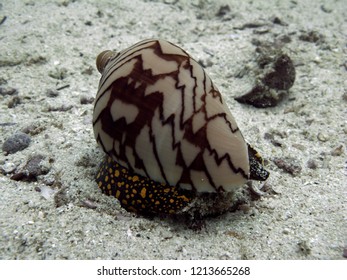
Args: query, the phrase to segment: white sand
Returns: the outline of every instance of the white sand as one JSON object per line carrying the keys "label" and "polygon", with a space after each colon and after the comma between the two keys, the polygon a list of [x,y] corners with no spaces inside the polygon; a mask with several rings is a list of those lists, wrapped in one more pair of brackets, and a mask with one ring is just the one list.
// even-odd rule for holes
{"label": "white sand", "polygon": [[[7,17],[0,27],[0,41],[1,87],[17,89],[21,103],[13,108],[7,108],[14,96],[0,96],[0,124],[13,123],[1,126],[0,144],[17,131],[30,127],[32,143],[24,150],[11,155],[0,154],[0,168],[22,167],[30,156],[40,154],[46,156],[44,164],[51,172],[39,177],[37,182],[26,182],[10,180],[11,174],[0,174],[0,259],[342,259],[346,241],[346,96],[346,35],[346,1],[267,1],[139,1],[61,1],[1,1],[0,18]],[[103,195],[96,186],[93,178],[102,155],[94,139],[91,122],[93,104],[81,104],[80,97],[95,98],[99,76],[94,66],[96,54],[105,49],[122,49],[142,39],[158,37],[167,39],[183,47],[194,57],[207,65],[206,70],[225,97],[245,138],[260,151],[267,161],[271,175],[267,183],[279,194],[266,195],[245,210],[206,220],[206,228],[199,232],[192,231],[183,224],[171,220],[136,217],[121,209],[116,199]],[[280,35],[288,35],[292,41],[283,47],[296,64],[296,81],[290,92],[290,97],[275,108],[259,109],[237,103],[233,98],[244,93],[253,86],[254,74],[248,71],[241,79],[233,76],[241,71],[255,66],[255,47],[251,40],[272,41]],[[295,177],[278,168],[272,160],[276,158],[294,157],[299,163],[303,170]],[[324,36],[324,42],[307,42],[299,39],[301,33],[313,31]],[[228,4],[231,10],[223,18],[215,16],[220,6]],[[283,146],[277,147],[263,137],[265,133],[272,133]],[[48,97],[46,92],[66,85],[70,87],[58,91],[58,97]],[[239,28],[248,23],[266,24],[256,28]],[[277,16],[284,24],[272,24],[273,16]],[[332,151],[342,145],[342,152],[332,156]],[[86,201],[92,201],[95,209],[84,207]],[[317,169],[307,168],[310,160],[316,163]],[[61,191],[55,195],[42,191],[52,189]],[[70,108],[65,111],[52,111],[51,108]],[[64,79],[51,78],[62,74]],[[58,197],[61,207],[55,207]]]}

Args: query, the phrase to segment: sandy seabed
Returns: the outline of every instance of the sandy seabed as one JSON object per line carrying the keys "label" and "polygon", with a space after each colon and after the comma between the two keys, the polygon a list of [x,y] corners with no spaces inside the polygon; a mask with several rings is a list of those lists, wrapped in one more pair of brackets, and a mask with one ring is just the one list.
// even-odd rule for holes
{"label": "sandy seabed", "polygon": [[[343,259],[346,254],[346,108],[347,100],[346,77],[346,1],[178,1],[103,1],[28,1],[3,1],[0,5],[0,115],[1,145],[19,131],[26,133],[31,141],[28,147],[15,153],[0,152],[0,232],[0,259]],[[97,187],[94,177],[103,154],[96,144],[91,126],[93,105],[100,76],[95,67],[95,56],[104,49],[121,50],[145,38],[162,38],[180,45],[202,64],[224,96],[245,138],[262,153],[271,174],[267,184],[269,191],[264,191],[260,198],[242,206],[238,211],[206,219],[204,228],[199,231],[190,230],[186,224],[169,219],[138,217],[123,210],[116,199],[103,195]],[[250,90],[254,84],[254,68],[256,64],[256,44],[280,42],[283,51],[291,57],[296,68],[296,79],[288,97],[275,107],[260,109],[238,103],[233,98]],[[29,162],[32,167],[32,177],[29,182],[23,180],[20,170],[27,170]]]}

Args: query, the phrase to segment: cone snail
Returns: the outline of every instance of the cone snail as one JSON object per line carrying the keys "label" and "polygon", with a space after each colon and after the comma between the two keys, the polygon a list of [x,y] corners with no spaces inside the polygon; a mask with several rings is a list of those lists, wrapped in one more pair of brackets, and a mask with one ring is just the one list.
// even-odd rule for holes
{"label": "cone snail", "polygon": [[149,39],[140,42],[120,52],[106,51],[99,54],[96,62],[98,70],[102,75],[100,80],[93,113],[93,125],[96,141],[107,155],[101,166],[96,178],[98,185],[105,194],[115,196],[119,200],[122,207],[129,211],[146,214],[176,214],[185,210],[194,199],[202,194],[206,195],[232,192],[235,188],[250,180],[265,181],[269,174],[263,167],[262,157],[250,146],[246,143],[230,111],[218,90],[204,70],[188,53],[176,45],[164,40]]}

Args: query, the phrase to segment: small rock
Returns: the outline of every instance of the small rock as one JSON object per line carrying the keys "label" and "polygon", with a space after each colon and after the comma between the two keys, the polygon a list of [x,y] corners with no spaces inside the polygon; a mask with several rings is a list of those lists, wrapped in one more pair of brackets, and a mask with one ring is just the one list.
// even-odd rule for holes
{"label": "small rock", "polygon": [[37,64],[35,65],[41,65],[47,63],[47,58],[43,56],[38,54],[34,54],[34,55],[29,57],[27,60],[26,65],[29,66]]}
{"label": "small rock", "polygon": [[45,218],[45,213],[41,211],[39,211],[38,214],[38,218],[42,220]]}
{"label": "small rock", "polygon": [[54,196],[57,191],[58,190],[53,189],[48,186],[42,186],[40,192],[40,193],[42,196],[43,197],[47,200],[51,199],[53,196],[54,198]]}
{"label": "small rock", "polygon": [[43,122],[36,122],[32,123],[20,130],[24,133],[32,136],[40,133],[45,130],[46,130],[46,124]]}
{"label": "small rock", "polygon": [[42,155],[34,155],[29,159],[24,167],[13,175],[11,178],[12,180],[21,181],[35,181],[39,175],[47,174],[50,168],[42,164],[42,162],[45,157]]}
{"label": "small rock", "polygon": [[257,20],[259,21],[255,21],[247,22],[240,26],[236,26],[234,27],[235,29],[244,30],[250,28],[250,29],[262,27],[268,25],[268,22],[267,22],[263,20]]}
{"label": "small rock", "polygon": [[225,232],[226,235],[237,239],[242,239],[244,238],[243,235],[237,232],[232,230],[229,230]]}
{"label": "small rock", "polygon": [[310,242],[304,241],[300,241],[298,244],[300,252],[302,252],[302,254],[306,256],[310,255],[311,251],[311,247],[309,243]]}
{"label": "small rock", "polygon": [[52,78],[59,80],[62,80],[66,78],[67,76],[67,72],[68,72],[66,68],[56,68],[53,70],[49,71],[48,75]]}
{"label": "small rock", "polygon": [[90,66],[80,72],[84,75],[89,75],[89,76],[93,74],[94,70],[94,68]]}
{"label": "small rock", "polygon": [[276,38],[275,44],[280,45],[282,45],[287,44],[292,42],[292,40],[290,36],[288,35],[283,34],[281,35],[280,35],[277,37]]}
{"label": "small rock", "polygon": [[87,208],[94,209],[98,208],[97,207],[97,206],[92,200],[86,199],[81,201],[82,205],[83,206]]}
{"label": "small rock", "polygon": [[318,166],[316,161],[312,159],[310,159],[309,161],[308,159],[307,166],[308,168],[313,169],[317,169]]}
{"label": "small rock", "polygon": [[341,145],[337,147],[332,150],[331,153],[332,156],[341,156],[343,153],[343,145]]}
{"label": "small rock", "polygon": [[285,54],[280,54],[276,58],[275,56],[272,68],[265,76],[263,79],[263,83],[271,88],[279,90],[287,90],[293,86],[295,79],[295,68],[293,63],[289,56]]}
{"label": "small rock", "polygon": [[274,158],[273,161],[277,166],[278,167],[288,173],[294,176],[296,176],[301,173],[302,168],[295,158],[288,157],[286,158]]}
{"label": "small rock", "polygon": [[307,148],[303,145],[298,143],[293,143],[292,146],[293,147],[301,151],[305,151],[306,149]]}
{"label": "small rock", "polygon": [[324,35],[321,34],[316,31],[304,31],[306,32],[302,32],[300,36],[299,34],[299,39],[302,41],[304,41],[312,43],[318,43],[323,42],[325,38]]}
{"label": "small rock", "polygon": [[0,85],[2,85],[7,84],[7,80],[2,77],[0,77]]}
{"label": "small rock", "polygon": [[177,3],[179,1],[177,0],[164,0],[164,3],[167,4],[171,4],[172,5]]}
{"label": "small rock", "polygon": [[13,108],[20,104],[21,104],[21,98],[18,96],[13,96],[10,100],[7,105],[9,109],[10,108]]}
{"label": "small rock", "polygon": [[317,136],[318,140],[320,140],[322,142],[327,142],[329,140],[329,136],[328,135],[321,132],[320,133],[319,132]]}
{"label": "small rock", "polygon": [[89,104],[93,103],[95,98],[93,97],[81,96],[80,101],[80,102],[82,105]]}
{"label": "small rock", "polygon": [[323,12],[327,13],[331,13],[333,10],[331,7],[326,5],[327,4],[322,4],[320,7]]}
{"label": "small rock", "polygon": [[15,66],[21,64],[25,61],[25,57],[26,58],[24,54],[22,55],[14,55],[8,54],[2,58],[0,58],[0,67],[6,67]]}
{"label": "small rock", "polygon": [[58,208],[69,203],[69,197],[68,197],[66,192],[66,188],[62,187],[59,191],[55,193],[54,198],[55,207]]}
{"label": "small rock", "polygon": [[[6,21],[7,17],[8,16],[2,16],[0,19],[0,25],[1,25]],[[2,4],[0,7],[1,8],[2,8]]]}
{"label": "small rock", "polygon": [[57,90],[49,89],[47,90],[46,91],[46,96],[48,97],[53,97],[51,98],[56,97],[60,94],[59,93]]}
{"label": "small rock", "polygon": [[283,20],[276,16],[272,16],[271,18],[270,16],[270,19],[272,23],[284,26],[288,26],[288,24],[283,21]]}
{"label": "small rock", "polygon": [[31,140],[30,136],[24,133],[20,132],[16,132],[16,133],[8,138],[3,144],[2,148],[3,152],[7,153],[8,154],[12,154],[17,152],[23,150],[28,147],[31,141]]}
{"label": "small rock", "polygon": [[[342,96],[342,98],[346,103],[347,101],[347,89]],[[346,65],[347,65],[347,64],[346,63]],[[347,70],[347,69],[346,68],[346,70]]]}
{"label": "small rock", "polygon": [[229,14],[231,10],[229,5],[224,5],[220,6],[220,7],[217,13],[216,14],[217,17],[222,17],[228,14],[228,12]]}
{"label": "small rock", "polygon": [[270,89],[269,87],[262,85],[256,85],[256,86],[252,88],[249,92],[241,96],[234,98],[234,99],[240,103],[247,104],[251,105],[257,108],[261,108],[274,107],[280,102],[287,96],[287,92],[285,91],[280,91],[278,92],[273,89]]}
{"label": "small rock", "polygon": [[17,89],[9,87],[0,87],[0,95],[4,95],[2,96],[9,95],[14,95],[18,93]]}
{"label": "small rock", "polygon": [[51,112],[58,112],[56,111],[65,112],[71,110],[73,107],[73,105],[69,104],[63,104],[61,105],[48,105],[48,108],[44,108],[44,111]]}
{"label": "small rock", "polygon": [[1,173],[6,174],[13,173],[16,168],[16,165],[14,163],[10,162],[7,162],[1,166],[0,167]]}
{"label": "small rock", "polygon": [[255,107],[260,108],[274,107],[284,99],[289,94],[288,90],[293,86],[295,79],[295,68],[291,58],[280,49],[273,47],[267,43],[262,43],[256,48],[259,55],[257,59],[258,69],[254,70],[258,72],[255,85],[250,91],[241,96],[235,98],[236,101],[252,105]]}
{"label": "small rock", "polygon": [[238,210],[243,211],[244,214],[245,212],[245,214],[251,211],[251,206],[248,204],[241,204],[238,206]]}

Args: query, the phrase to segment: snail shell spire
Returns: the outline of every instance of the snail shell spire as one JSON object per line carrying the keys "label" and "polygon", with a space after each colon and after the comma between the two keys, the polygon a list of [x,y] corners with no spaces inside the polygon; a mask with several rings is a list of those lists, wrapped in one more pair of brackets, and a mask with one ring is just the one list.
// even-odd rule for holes
{"label": "snail shell spire", "polygon": [[100,73],[102,74],[105,67],[108,62],[112,56],[116,54],[115,52],[108,50],[106,50],[102,52],[97,56],[96,63],[96,65],[99,72]]}

